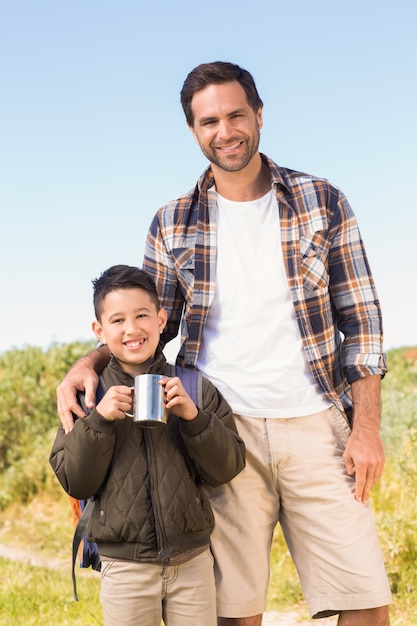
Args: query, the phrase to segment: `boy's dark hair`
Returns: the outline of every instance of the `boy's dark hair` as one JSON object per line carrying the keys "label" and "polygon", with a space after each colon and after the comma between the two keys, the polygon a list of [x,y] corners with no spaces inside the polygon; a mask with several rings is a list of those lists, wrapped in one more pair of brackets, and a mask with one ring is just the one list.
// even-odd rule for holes
{"label": "boy's dark hair", "polygon": [[201,64],[192,70],[185,79],[181,92],[181,103],[189,126],[193,127],[194,123],[194,117],[191,106],[193,95],[211,84],[221,84],[229,82],[236,81],[242,86],[245,92],[248,103],[256,114],[261,107],[263,107],[263,103],[259,95],[252,75],[246,70],[235,64],[227,62],[218,61],[216,62]]}
{"label": "boy's dark hair", "polygon": [[94,292],[93,298],[95,314],[98,321],[100,321],[102,304],[104,299],[108,293],[120,289],[125,289],[138,288],[147,292],[151,298],[155,305],[157,310],[160,308],[158,296],[155,285],[151,277],[144,271],[136,267],[124,265],[115,265],[106,270],[97,278],[92,281]]}

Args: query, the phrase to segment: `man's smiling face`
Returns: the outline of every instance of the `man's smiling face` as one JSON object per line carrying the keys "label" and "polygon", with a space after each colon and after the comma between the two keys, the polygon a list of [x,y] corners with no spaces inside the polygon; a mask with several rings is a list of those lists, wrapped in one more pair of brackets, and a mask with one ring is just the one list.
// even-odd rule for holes
{"label": "man's smiling face", "polygon": [[241,171],[248,165],[258,150],[262,123],[262,111],[261,107],[256,113],[248,104],[244,88],[236,81],[219,84],[212,84],[195,93],[192,99],[191,105],[193,113],[194,125],[190,128],[195,140],[208,160],[216,167],[229,172]]}

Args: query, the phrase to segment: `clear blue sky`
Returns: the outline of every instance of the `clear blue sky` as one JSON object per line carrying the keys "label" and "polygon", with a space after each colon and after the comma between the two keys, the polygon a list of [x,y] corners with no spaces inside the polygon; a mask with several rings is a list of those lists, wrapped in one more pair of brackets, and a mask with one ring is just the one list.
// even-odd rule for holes
{"label": "clear blue sky", "polygon": [[0,0],[0,196],[1,234],[0,257],[1,286],[0,351],[29,344],[47,347],[52,341],[65,342],[92,337],[90,328],[93,317],[91,280],[113,263],[141,264],[146,232],[154,213],[161,205],[191,188],[207,163],[187,130],[178,95],[187,72],[203,61],[226,60],[238,63],[252,72],[265,106],[260,149],[281,165],[326,177],[344,191],[357,215],[384,310],[386,348],[417,344],[416,297],[417,200],[415,191],[417,164],[417,2],[413,0],[314,0],[255,2],[230,0],[192,1],[91,0]]}

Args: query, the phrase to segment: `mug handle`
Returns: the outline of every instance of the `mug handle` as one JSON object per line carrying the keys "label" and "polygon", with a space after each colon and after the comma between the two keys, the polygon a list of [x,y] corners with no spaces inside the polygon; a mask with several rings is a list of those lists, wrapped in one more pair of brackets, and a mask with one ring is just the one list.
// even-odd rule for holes
{"label": "mug handle", "polygon": [[[124,412],[125,416],[128,417],[134,418],[134,413]],[[133,396],[135,391],[135,387],[134,386],[130,387],[130,388],[132,392],[132,398]]]}

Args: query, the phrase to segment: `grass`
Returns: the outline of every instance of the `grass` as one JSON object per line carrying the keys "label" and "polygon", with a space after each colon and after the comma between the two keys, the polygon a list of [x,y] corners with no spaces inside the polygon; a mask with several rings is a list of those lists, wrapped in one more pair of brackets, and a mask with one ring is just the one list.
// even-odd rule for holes
{"label": "grass", "polygon": [[[73,600],[71,569],[72,520],[67,496],[57,487],[56,493],[36,498],[27,506],[15,505],[0,514],[0,543],[25,551],[28,559],[24,561],[6,558],[0,558],[2,584],[0,590],[0,626],[32,625],[63,626],[86,626],[102,624],[102,617],[99,599],[100,582],[98,573],[76,568],[79,603]],[[34,565],[30,564],[38,558],[41,564]],[[45,561],[49,563],[49,567],[45,566]]]}
{"label": "grass", "polygon": [[31,566],[23,563],[6,559],[0,559],[0,564],[3,582],[0,594],[0,626],[35,625],[62,626],[66,625],[77,626],[86,626],[102,624],[101,609],[98,599],[99,591],[99,579],[90,577],[78,576],[82,600],[78,603],[73,600],[71,582],[69,572]]}

